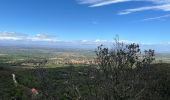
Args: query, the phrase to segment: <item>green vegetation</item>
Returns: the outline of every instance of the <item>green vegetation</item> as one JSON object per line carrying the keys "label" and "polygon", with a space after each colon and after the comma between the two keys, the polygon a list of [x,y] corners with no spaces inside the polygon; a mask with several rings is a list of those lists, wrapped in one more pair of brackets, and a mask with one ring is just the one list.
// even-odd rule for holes
{"label": "green vegetation", "polygon": [[[38,76],[35,72],[34,70],[30,69],[24,70],[26,69],[14,69],[2,68],[1,66],[0,71],[0,96],[1,100],[11,100],[12,98],[16,98],[17,96],[22,97],[22,96],[18,90],[14,87],[14,83],[13,83],[11,74],[16,72],[16,76],[19,82],[24,85],[31,88],[34,87],[38,89],[38,90],[42,90],[46,89],[48,93],[53,93],[48,95],[52,95],[55,100],[71,100],[66,98],[64,93],[68,93],[64,91],[69,89],[65,86],[67,85],[66,83],[69,77],[70,76],[66,75],[70,73],[70,67],[60,68],[51,68],[47,69],[49,74],[48,73],[48,77],[45,78],[48,78],[47,84],[51,86],[49,87],[42,87],[40,81],[38,81]],[[142,95],[145,96],[145,99],[140,99],[143,100],[168,100],[170,97],[169,98],[170,92],[170,64],[154,64],[150,67],[150,71],[149,74],[145,74],[145,80],[143,84],[142,81],[139,88],[143,88],[143,87],[145,83],[147,91],[145,94]],[[82,68],[84,67],[73,67],[74,69],[74,81],[72,81],[76,84],[80,84],[78,86],[81,91],[81,95],[89,96],[88,95],[89,91],[87,87],[89,87],[86,85],[83,86],[81,85],[86,84],[86,80],[83,75],[80,76],[81,73],[79,72],[86,72],[88,69],[88,67]],[[93,98],[89,97],[88,100],[94,100]],[[51,97],[45,97],[49,99]],[[51,87],[52,89],[52,90],[50,89]],[[150,98],[148,97],[149,95],[150,97]]]}
{"label": "green vegetation", "polygon": [[[151,63],[154,59],[154,50],[149,50],[141,53],[138,45],[134,44],[128,45],[124,45],[117,42],[115,49],[111,49],[105,48],[101,45],[96,50],[96,57],[94,51],[88,50],[75,49],[71,50],[63,49],[54,49],[30,48],[32,49],[24,48],[1,48],[0,53],[0,100],[29,100],[33,99],[44,100],[168,100],[170,97],[170,63]],[[36,98],[32,98],[24,89],[31,89],[33,88],[37,89],[39,93]],[[19,87],[15,87],[12,77],[12,73],[16,74],[16,79],[19,83]],[[95,62],[87,63],[78,63],[78,61],[85,60],[87,61],[95,59]],[[162,56],[158,56],[156,54],[156,59]],[[75,61],[75,63],[71,63],[70,61]],[[163,55],[164,58],[166,56],[168,55]]]}

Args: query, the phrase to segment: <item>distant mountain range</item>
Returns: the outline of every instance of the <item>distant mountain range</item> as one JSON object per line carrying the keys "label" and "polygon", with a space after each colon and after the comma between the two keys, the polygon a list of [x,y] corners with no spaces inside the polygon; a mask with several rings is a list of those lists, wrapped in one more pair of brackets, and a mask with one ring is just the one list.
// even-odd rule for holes
{"label": "distant mountain range", "polygon": [[[3,40],[0,40],[0,46],[3,47],[32,47],[37,48],[35,47],[40,48],[38,47],[45,48],[70,48],[87,49],[94,49],[101,44],[103,44],[107,47],[111,46],[113,44],[110,42],[85,42],[77,41],[69,42],[59,41],[55,42],[39,41],[30,41],[16,40],[18,41],[14,40],[7,41]],[[154,49],[156,52],[161,53],[170,53],[170,44],[166,43],[168,44],[138,44],[140,45],[142,50],[147,49]]]}

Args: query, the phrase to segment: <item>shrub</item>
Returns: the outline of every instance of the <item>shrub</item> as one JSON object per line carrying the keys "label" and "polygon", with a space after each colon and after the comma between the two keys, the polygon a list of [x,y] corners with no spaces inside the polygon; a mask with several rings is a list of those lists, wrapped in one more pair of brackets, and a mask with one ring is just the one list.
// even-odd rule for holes
{"label": "shrub", "polygon": [[[73,87],[70,87],[70,91],[67,95],[72,97],[73,99],[73,95],[77,94],[78,93],[76,100],[86,99],[97,100],[134,100],[142,100],[144,95],[145,95],[147,86],[145,80],[148,80],[148,78],[144,76],[149,72],[149,67],[152,62],[154,59],[154,50],[145,50],[143,54],[140,49],[138,44],[132,43],[133,44],[128,44],[120,43],[117,39],[114,44],[113,48],[110,49],[105,47],[102,45],[98,46],[97,50],[96,51],[96,65],[89,67],[82,72],[80,77],[82,77],[78,85],[74,83],[78,82],[72,78],[70,84],[68,85]],[[82,86],[87,88],[86,91],[78,91],[81,90]]]}

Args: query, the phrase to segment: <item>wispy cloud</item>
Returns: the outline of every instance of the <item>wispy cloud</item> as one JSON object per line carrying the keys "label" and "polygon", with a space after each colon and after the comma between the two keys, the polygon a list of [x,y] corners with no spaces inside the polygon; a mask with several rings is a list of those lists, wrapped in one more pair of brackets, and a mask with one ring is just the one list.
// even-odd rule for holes
{"label": "wispy cloud", "polygon": [[[170,0],[145,0],[145,1],[149,1],[154,3],[157,4],[166,4],[170,3]],[[143,1],[144,1],[144,0],[143,0]]]}
{"label": "wispy cloud", "polygon": [[80,4],[88,4],[90,8],[91,7],[97,7],[104,6],[112,4],[123,3],[128,2],[132,3],[137,2],[150,2],[150,5],[146,6],[143,6],[135,8],[128,8],[124,10],[120,11],[117,12],[119,12],[118,15],[122,15],[129,14],[133,13],[138,12],[149,10],[156,10],[167,11],[165,12],[170,11],[170,0],[78,0]]}
{"label": "wispy cloud", "polygon": [[170,17],[170,14],[165,15],[156,17],[155,17],[143,19],[143,21],[154,20],[165,18]]}
{"label": "wispy cloud", "polygon": [[117,14],[121,15],[128,14],[136,12],[144,11],[149,10],[159,10],[166,11],[170,11],[170,4],[164,4],[164,5],[150,6],[142,7],[131,9],[127,9],[122,11]]}
{"label": "wispy cloud", "polygon": [[89,4],[90,6],[88,7],[96,7],[108,5],[113,4],[125,2],[132,1],[134,0],[77,0],[82,4]]}
{"label": "wispy cloud", "polygon": [[30,40],[35,41],[47,41],[52,42],[59,41],[55,38],[57,37],[52,37],[46,34],[36,34],[35,36],[27,38]]}
{"label": "wispy cloud", "polygon": [[88,7],[97,7],[111,4],[119,3],[131,1],[132,0],[106,0],[108,1],[105,0],[105,1],[95,4],[94,4]]}

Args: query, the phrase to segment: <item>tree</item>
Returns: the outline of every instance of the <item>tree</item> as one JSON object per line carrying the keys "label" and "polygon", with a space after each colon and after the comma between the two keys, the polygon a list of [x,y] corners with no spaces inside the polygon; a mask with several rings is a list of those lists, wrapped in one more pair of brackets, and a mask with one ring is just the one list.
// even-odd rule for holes
{"label": "tree", "polygon": [[[141,100],[142,96],[146,89],[146,84],[144,80],[144,77],[147,72],[149,72],[149,66],[152,62],[154,59],[154,50],[148,49],[150,50],[145,50],[143,54],[141,51],[139,45],[134,43],[130,44],[127,44],[121,43],[117,38],[112,48],[107,48],[103,46],[105,45],[100,45],[96,50],[96,65],[91,65],[91,67],[85,68],[84,72],[80,74],[83,75],[84,80],[83,85],[87,87],[88,92],[85,94],[89,94],[84,96],[80,90],[78,93],[82,96],[78,99],[83,99],[104,100],[134,100]],[[70,86],[73,86],[77,88],[69,90],[72,91],[72,96],[74,95],[73,94],[77,93],[76,89],[80,89],[80,87],[82,83],[76,85],[72,83],[77,83],[73,78],[70,82]]]}
{"label": "tree", "polygon": [[139,97],[140,97],[141,93],[145,87],[139,88],[137,87],[141,84],[137,84],[137,82],[140,82],[145,73],[149,70],[149,66],[152,62],[154,59],[154,50],[148,49],[150,50],[145,50],[144,53],[142,53],[139,47],[139,45],[134,43],[130,44],[126,44],[119,42],[119,40],[117,38],[112,49],[107,48],[102,45],[98,46],[97,50],[96,51],[97,59],[96,57],[96,62],[98,69],[98,70],[96,75],[100,75],[97,80],[102,80],[98,82],[100,83],[95,83],[100,85],[96,88],[100,88],[101,93],[97,95],[101,96],[98,99],[104,98],[104,100],[114,100],[131,99],[135,99]]}

